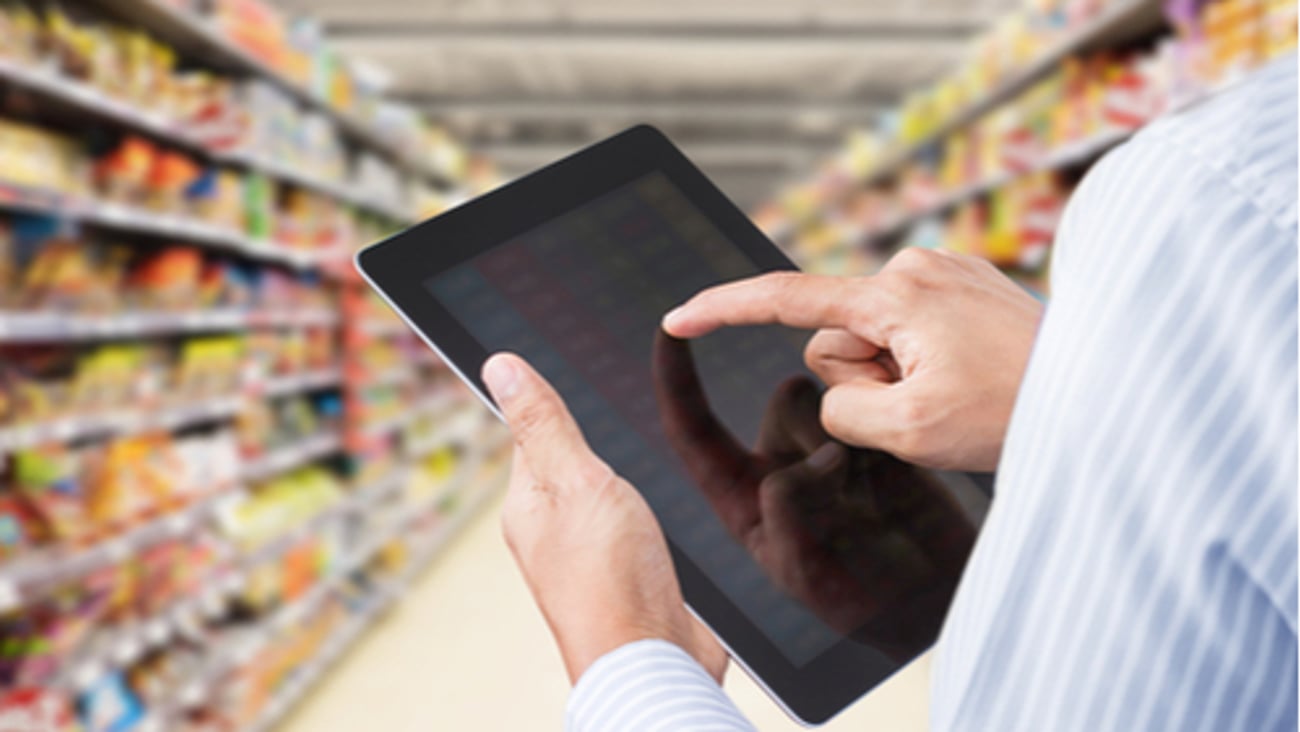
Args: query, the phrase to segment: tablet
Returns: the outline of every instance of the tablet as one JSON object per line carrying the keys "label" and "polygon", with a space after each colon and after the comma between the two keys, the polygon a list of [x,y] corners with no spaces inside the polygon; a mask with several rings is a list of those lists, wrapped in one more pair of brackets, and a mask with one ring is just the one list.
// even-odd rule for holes
{"label": "tablet", "polygon": [[832,445],[817,419],[822,386],[803,365],[802,350],[811,334],[775,326],[728,328],[689,342],[670,338],[658,328],[663,314],[703,288],[772,270],[793,269],[792,263],[658,130],[643,126],[628,130],[360,252],[356,265],[373,286],[490,407],[497,412],[479,375],[484,361],[493,352],[510,350],[526,358],[561,393],[595,452],[642,492],[664,530],[686,601],[740,665],[792,716],[807,725],[824,722],[923,653],[934,642],[987,506],[987,496],[966,476],[920,470],[881,453]]}

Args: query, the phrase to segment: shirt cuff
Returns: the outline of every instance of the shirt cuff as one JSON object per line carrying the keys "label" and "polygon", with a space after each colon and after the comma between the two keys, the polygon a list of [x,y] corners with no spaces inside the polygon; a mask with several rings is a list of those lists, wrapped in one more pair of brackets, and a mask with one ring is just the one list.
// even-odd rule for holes
{"label": "shirt cuff", "polygon": [[650,639],[629,643],[604,655],[589,667],[575,685],[567,704],[565,728],[568,732],[657,732],[671,730],[675,732],[753,732],[753,728],[702,666],[678,646],[663,640]]}

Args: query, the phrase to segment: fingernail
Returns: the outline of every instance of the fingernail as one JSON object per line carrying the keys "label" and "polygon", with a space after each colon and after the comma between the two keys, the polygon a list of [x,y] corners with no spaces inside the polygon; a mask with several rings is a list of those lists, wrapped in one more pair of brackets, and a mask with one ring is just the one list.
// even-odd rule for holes
{"label": "fingernail", "polygon": [[484,368],[483,377],[494,398],[499,401],[507,400],[513,397],[518,390],[519,382],[518,370],[511,359],[500,355],[496,355],[489,359]]}
{"label": "fingernail", "polygon": [[815,470],[820,472],[828,470],[838,465],[848,452],[844,446],[836,442],[828,442],[813,452],[807,459],[808,465]]}
{"label": "fingernail", "polygon": [[662,320],[662,328],[671,332],[673,326],[676,320],[680,318],[684,308],[683,306],[678,306],[665,315]]}

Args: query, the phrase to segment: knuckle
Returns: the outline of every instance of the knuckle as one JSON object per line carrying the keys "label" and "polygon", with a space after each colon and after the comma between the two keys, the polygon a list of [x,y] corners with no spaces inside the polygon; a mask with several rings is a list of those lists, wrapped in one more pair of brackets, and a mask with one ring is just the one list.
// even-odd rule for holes
{"label": "knuckle", "polygon": [[920,289],[915,273],[907,270],[887,270],[877,275],[877,283],[878,289],[897,305],[906,305],[912,303]]}
{"label": "knuckle", "polygon": [[933,441],[934,410],[925,397],[910,395],[900,399],[896,405],[892,416],[895,426],[894,446],[897,452],[904,457],[915,458],[925,455],[931,448]]}
{"label": "knuckle", "polygon": [[832,388],[824,393],[822,399],[820,407],[820,418],[827,431],[838,437],[843,437],[844,428],[849,422],[850,416],[848,412],[846,401],[842,398],[839,390]]}
{"label": "knuckle", "polygon": [[903,249],[894,255],[889,264],[898,269],[922,269],[934,266],[939,255],[932,251],[915,247],[909,247]]}
{"label": "knuckle", "polygon": [[768,273],[761,276],[764,290],[772,297],[780,298],[798,286],[800,273],[782,271]]}

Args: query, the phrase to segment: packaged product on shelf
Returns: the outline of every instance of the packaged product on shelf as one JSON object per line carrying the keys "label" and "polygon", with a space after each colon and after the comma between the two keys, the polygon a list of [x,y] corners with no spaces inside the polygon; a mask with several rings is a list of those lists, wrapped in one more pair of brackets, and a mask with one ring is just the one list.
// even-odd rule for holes
{"label": "packaged product on shelf", "polygon": [[298,675],[310,668],[328,642],[344,624],[349,614],[336,600],[327,602],[318,610],[265,644],[253,658],[237,669],[222,698],[223,715],[233,727],[243,729],[252,724],[283,688]]}
{"label": "packaged product on shelf", "polygon": [[4,410],[0,417],[6,427],[56,419],[63,416],[70,407],[71,384],[75,373],[74,359],[71,354],[46,348],[10,348],[5,349],[0,364],[3,368],[0,389],[3,393]]}
{"label": "packaged product on shelf", "polygon": [[91,519],[101,530],[120,531],[141,520],[179,507],[217,488],[211,475],[190,476],[197,479],[194,484],[187,483],[182,457],[174,448],[174,441],[166,435],[146,435],[111,441],[104,449],[90,451],[85,479],[87,484]]}
{"label": "packaged product on shelf", "polygon": [[404,486],[404,498],[408,505],[417,506],[425,504],[447,488],[457,471],[463,466],[464,460],[461,449],[452,445],[445,445],[417,459]]}
{"label": "packaged product on shelf", "polygon": [[318,251],[339,249],[343,242],[349,239],[351,224],[346,210],[334,199],[299,189],[286,190],[275,217],[276,224],[273,236],[277,243],[296,249]]}
{"label": "packaged product on shelf", "polygon": [[94,178],[98,193],[106,199],[129,204],[141,204],[146,198],[151,174],[155,166],[155,159],[159,154],[158,148],[145,139],[134,136],[126,136],[113,148],[96,160],[94,167]]}
{"label": "packaged product on shelf", "polygon": [[188,208],[188,193],[194,184],[200,180],[203,171],[191,157],[167,149],[155,156],[146,184],[146,207],[155,211],[171,213],[187,212]]}
{"label": "packaged product on shelf", "polygon": [[259,173],[250,173],[245,180],[244,193],[245,230],[251,238],[258,240],[272,240],[274,233],[275,209],[275,187],[269,178]]}
{"label": "packaged product on shelf", "polygon": [[36,687],[0,688],[0,719],[11,720],[19,720],[19,729],[28,729],[55,732],[77,732],[77,726],[70,698],[59,690]]}
{"label": "packaged product on shelf", "polygon": [[443,127],[430,126],[424,131],[422,144],[427,162],[431,169],[450,179],[459,179],[465,176],[468,171],[469,156],[466,150]]}
{"label": "packaged product on shelf", "polygon": [[0,3],[0,59],[29,64],[36,62],[42,54],[42,21],[31,7],[23,3]]}
{"label": "packaged product on shelf", "polygon": [[87,159],[78,143],[68,137],[53,131],[10,120],[0,119],[0,184],[10,184],[75,196],[84,189],[87,178]]}
{"label": "packaged product on shelf", "polygon": [[301,66],[294,63],[291,50],[287,42],[287,25],[283,16],[269,5],[258,0],[216,0],[210,4],[211,20],[220,33],[250,54],[269,66],[287,75],[296,69],[301,71]]}
{"label": "packaged product on shelf", "polygon": [[49,445],[17,451],[11,458],[12,484],[18,496],[29,505],[38,519],[33,528],[37,543],[48,544],[60,543],[77,544],[90,540],[94,531],[88,503],[87,487],[81,477],[81,454],[62,445]]}
{"label": "packaged product on shelf", "polygon": [[244,376],[243,368],[245,352],[243,339],[236,336],[212,336],[186,339],[180,343],[176,366],[165,391],[168,397],[180,403],[191,403],[214,397],[225,396],[238,393]]}
{"label": "packaged product on shelf", "polygon": [[193,498],[232,488],[238,484],[240,479],[240,458],[237,443],[233,434],[226,429],[209,434],[191,436],[175,440],[174,446],[178,467],[175,476],[175,485],[186,487],[176,492]]}
{"label": "packaged product on shelf", "polygon": [[217,514],[224,533],[237,545],[247,550],[262,546],[322,513],[342,500],[344,495],[342,481],[333,473],[321,467],[309,467],[292,471],[267,481],[239,499],[223,507]]}
{"label": "packaged product on shelf", "polygon": [[0,564],[30,551],[35,541],[34,528],[39,520],[27,503],[16,496],[5,492],[0,492]]}
{"label": "packaged product on shelf", "polygon": [[11,253],[14,267],[19,272],[16,286],[4,295],[4,306],[11,309],[101,312],[111,312],[122,306],[120,295],[127,274],[129,253],[124,248],[96,246],[68,237],[59,232],[57,222],[50,219],[28,218],[14,222],[14,247]]}
{"label": "packaged product on shelf", "polygon": [[178,438],[155,434],[114,439],[101,444],[74,449],[58,443],[16,450],[10,461],[7,483],[13,493],[4,494],[11,507],[7,518],[21,526],[23,544],[10,544],[12,552],[36,545],[78,546],[122,532],[162,512],[170,512],[234,483],[229,465],[234,453],[232,440],[225,435]]}
{"label": "packaged product on shelf", "polygon": [[397,208],[406,208],[407,192],[403,187],[402,178],[390,163],[373,155],[363,154],[356,157],[350,181],[350,185],[363,192],[370,200],[387,203]]}
{"label": "packaged product on shelf", "polygon": [[1297,46],[1297,30],[1300,7],[1293,0],[1265,0],[1266,8],[1263,23],[1265,36],[1264,47],[1264,56],[1268,59],[1277,58],[1295,50]]}
{"label": "packaged product on shelf", "polygon": [[327,288],[322,286],[318,275],[309,273],[293,274],[271,269],[262,269],[256,281],[255,294],[255,305],[266,310],[289,311],[315,310],[329,308],[331,304],[331,295]]}
{"label": "packaged product on shelf", "polygon": [[173,81],[176,97],[175,120],[208,150],[228,152],[242,149],[249,137],[252,117],[239,99],[237,84],[230,79],[201,70],[178,73]]}
{"label": "packaged product on shelf", "polygon": [[86,732],[129,732],[143,722],[146,712],[143,705],[128,685],[120,672],[114,671],[108,673],[99,680],[81,697],[81,720]]}
{"label": "packaged product on shelf", "polygon": [[[175,702],[176,690],[184,687],[187,682],[202,673],[204,657],[201,649],[193,644],[172,643],[161,652],[149,654],[132,664],[127,673],[127,682],[148,710],[163,708]],[[207,727],[208,732],[229,728]]]}
{"label": "packaged product on shelf", "polygon": [[170,246],[146,255],[136,263],[129,276],[127,285],[133,306],[141,309],[154,310],[189,310],[195,307],[197,294],[201,292],[200,286],[204,267],[204,256],[202,251],[194,247]]}
{"label": "packaged product on shelf", "polygon": [[76,358],[75,372],[70,383],[67,412],[77,414],[98,414],[129,406],[147,393],[147,377],[154,369],[143,347],[132,345],[105,345],[85,352]]}

